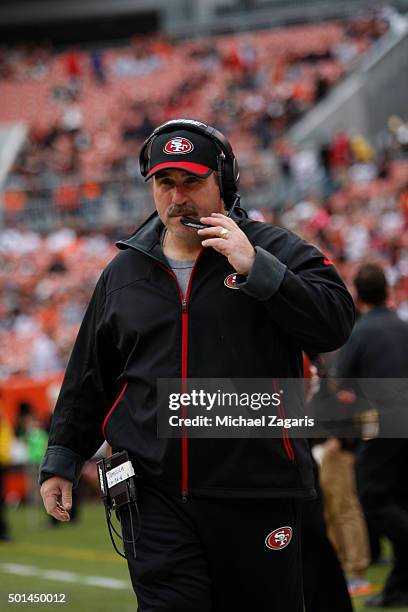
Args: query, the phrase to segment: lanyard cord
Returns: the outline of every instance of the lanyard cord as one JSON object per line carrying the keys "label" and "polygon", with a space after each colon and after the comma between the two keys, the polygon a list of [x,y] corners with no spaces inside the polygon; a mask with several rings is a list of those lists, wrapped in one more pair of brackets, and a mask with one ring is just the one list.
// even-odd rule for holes
{"label": "lanyard cord", "polygon": [[[119,550],[113,537],[113,533],[122,540],[123,543],[131,543],[133,548],[133,555],[136,559],[136,548],[135,543],[139,540],[141,531],[141,520],[139,510],[136,501],[133,502],[135,508],[137,520],[139,525],[139,529],[135,538],[135,533],[131,508],[129,503],[128,508],[130,520],[131,534],[132,539],[128,540],[121,535],[115,528],[112,522],[111,517],[111,511],[105,503],[105,511],[109,534],[114,548],[117,553],[122,557],[126,559],[126,555],[125,555]],[[119,521],[121,516],[117,514]]]}

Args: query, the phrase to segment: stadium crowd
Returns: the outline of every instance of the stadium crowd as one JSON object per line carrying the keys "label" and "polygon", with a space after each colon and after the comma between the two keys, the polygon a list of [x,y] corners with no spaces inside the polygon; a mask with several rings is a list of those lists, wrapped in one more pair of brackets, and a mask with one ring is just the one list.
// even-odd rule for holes
{"label": "stadium crowd", "polygon": [[[84,50],[73,48],[60,54],[49,45],[0,50],[0,89],[3,101],[1,120],[25,119],[30,127],[28,142],[14,164],[3,197],[5,226],[0,233],[1,334],[0,379],[16,374],[37,375],[63,369],[86,304],[99,271],[113,255],[112,238],[133,228],[149,211],[148,194],[139,177],[137,154],[141,143],[155,125],[176,115],[198,116],[216,125],[230,138],[242,168],[241,189],[245,205],[256,218],[285,225],[317,243],[334,258],[344,277],[350,281],[356,265],[366,254],[375,252],[386,265],[394,290],[394,300],[401,314],[406,318],[407,246],[403,230],[408,221],[407,188],[404,184],[404,123],[394,116],[382,150],[377,155],[362,135],[339,133],[317,151],[297,149],[285,140],[285,130],[331,88],[393,23],[388,11],[371,11],[348,22],[305,25],[285,29],[173,42],[161,35],[134,38],[127,47]],[[53,213],[47,236],[30,228],[30,208],[43,201]],[[263,187],[264,203],[254,202],[253,193]],[[115,207],[118,211],[113,219],[103,214]]]}
{"label": "stadium crowd", "polygon": [[94,49],[87,51],[75,48],[59,53],[51,47],[2,49],[0,53],[0,91],[2,98],[1,121],[25,121],[29,126],[28,142],[15,163],[9,178],[4,199],[9,218],[14,219],[51,201],[64,216],[99,207],[100,202],[121,190],[124,181],[138,182],[137,153],[144,139],[155,126],[175,116],[194,116],[217,126],[230,139],[242,166],[249,170],[244,175],[243,189],[268,184],[279,140],[288,128],[328,92],[333,85],[353,68],[366,51],[391,25],[386,11],[373,11],[347,22],[331,22],[247,33],[177,41],[160,36],[135,37],[127,47]]}

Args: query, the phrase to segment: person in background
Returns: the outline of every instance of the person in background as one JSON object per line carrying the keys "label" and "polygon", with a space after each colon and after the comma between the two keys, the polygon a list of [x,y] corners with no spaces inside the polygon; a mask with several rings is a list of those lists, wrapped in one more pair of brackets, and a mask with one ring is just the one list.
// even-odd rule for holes
{"label": "person in background", "polygon": [[320,480],[324,498],[325,518],[329,537],[334,546],[347,578],[347,582],[350,594],[355,596],[369,594],[372,589],[370,582],[365,579],[365,572],[370,562],[370,553],[367,529],[365,521],[357,494],[355,479],[355,470],[354,441],[342,440],[335,438],[330,438],[323,445],[324,450],[320,472]]}
{"label": "person in background", "polygon": [[[339,352],[336,365],[336,375],[341,378],[374,379],[379,382],[374,388],[377,398],[377,405],[380,415],[379,437],[362,442],[357,452],[357,487],[361,503],[368,522],[378,533],[390,538],[394,552],[394,564],[381,593],[367,600],[365,606],[373,608],[388,608],[408,606],[408,482],[406,471],[408,460],[408,439],[395,437],[404,433],[397,419],[406,414],[406,395],[402,398],[403,406],[396,404],[395,387],[408,379],[408,324],[404,322],[387,306],[388,286],[383,269],[375,263],[367,263],[360,266],[354,280],[357,293],[357,304],[361,314],[349,340]],[[366,388],[369,396],[373,385]],[[394,379],[387,383],[386,379]],[[402,409],[402,413],[395,409]]]}
{"label": "person in background", "polygon": [[38,480],[38,469],[47,446],[48,436],[37,415],[32,411],[25,416],[24,423],[24,431],[23,438],[25,442],[27,450],[28,472],[30,479],[30,501],[33,505],[37,505],[41,500],[39,495],[37,482]]}
{"label": "person in background", "polygon": [[4,481],[5,469],[10,462],[11,449],[13,437],[13,430],[4,412],[2,401],[0,396],[0,541],[9,541],[10,537],[9,530],[5,515]]}

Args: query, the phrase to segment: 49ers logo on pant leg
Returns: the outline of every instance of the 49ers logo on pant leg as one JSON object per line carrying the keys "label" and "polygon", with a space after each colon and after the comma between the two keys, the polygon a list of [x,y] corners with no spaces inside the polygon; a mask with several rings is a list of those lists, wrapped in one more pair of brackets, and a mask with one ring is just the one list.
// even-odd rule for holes
{"label": "49ers logo on pant leg", "polygon": [[268,534],[265,540],[265,544],[267,548],[274,550],[281,550],[287,547],[291,541],[293,532],[291,527],[286,526],[276,529],[269,534]]}

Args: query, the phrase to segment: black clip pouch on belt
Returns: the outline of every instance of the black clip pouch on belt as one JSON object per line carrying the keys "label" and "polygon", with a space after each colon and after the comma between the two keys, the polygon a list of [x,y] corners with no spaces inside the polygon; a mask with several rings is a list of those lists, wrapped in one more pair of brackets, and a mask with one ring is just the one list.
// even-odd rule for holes
{"label": "black clip pouch on belt", "polygon": [[[121,536],[112,525],[110,516],[112,511],[117,511],[122,508],[127,506],[129,510],[131,523],[132,539],[128,541],[133,544],[134,556],[136,557],[135,545],[140,533],[140,518],[137,503],[137,499],[136,476],[131,462],[126,451],[121,451],[114,454],[97,462],[98,475],[100,490],[100,494],[104,502],[108,527],[110,536],[115,549],[121,556],[126,558],[118,549],[114,541],[112,531],[125,542]],[[139,534],[135,537],[131,512],[130,508],[130,504],[134,504],[139,524]],[[118,518],[120,518],[118,513],[116,512]]]}
{"label": "black clip pouch on belt", "polygon": [[110,510],[117,510],[126,504],[137,501],[137,494],[135,481],[137,477],[135,473],[126,451],[115,453],[111,456],[97,462],[97,465],[101,495],[105,503]]}

